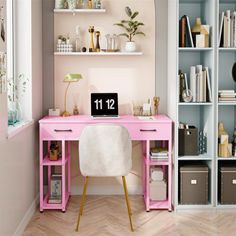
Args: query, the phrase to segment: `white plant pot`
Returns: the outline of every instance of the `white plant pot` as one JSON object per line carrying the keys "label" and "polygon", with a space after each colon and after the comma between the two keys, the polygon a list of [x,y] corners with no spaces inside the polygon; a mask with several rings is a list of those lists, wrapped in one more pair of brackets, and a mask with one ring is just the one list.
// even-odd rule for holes
{"label": "white plant pot", "polygon": [[136,43],[134,42],[126,42],[125,49],[126,52],[135,52],[136,50]]}

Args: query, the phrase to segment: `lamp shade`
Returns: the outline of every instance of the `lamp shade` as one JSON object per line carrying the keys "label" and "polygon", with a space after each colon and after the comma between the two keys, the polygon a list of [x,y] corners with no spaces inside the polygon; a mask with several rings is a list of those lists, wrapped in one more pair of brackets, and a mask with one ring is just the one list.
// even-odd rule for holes
{"label": "lamp shade", "polygon": [[81,74],[67,74],[65,77],[64,82],[77,82],[81,79],[83,78]]}

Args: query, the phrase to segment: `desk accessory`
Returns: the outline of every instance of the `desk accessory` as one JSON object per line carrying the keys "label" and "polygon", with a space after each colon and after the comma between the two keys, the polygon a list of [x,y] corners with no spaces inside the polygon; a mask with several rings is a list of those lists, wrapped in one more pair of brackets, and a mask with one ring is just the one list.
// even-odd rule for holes
{"label": "desk accessory", "polygon": [[186,88],[182,93],[182,98],[184,102],[191,102],[193,98],[191,90],[189,90],[188,85],[187,76],[186,72],[184,75],[185,81],[185,88]]}
{"label": "desk accessory", "polygon": [[96,50],[94,51],[98,52],[102,51],[100,49],[100,44],[99,39],[100,35],[100,31],[97,31],[95,32],[96,36]]}
{"label": "desk accessory", "polygon": [[94,26],[89,26],[89,31],[88,29],[90,36],[90,41],[89,52],[94,52],[95,49],[94,44],[94,37],[93,39],[94,35],[93,37],[94,33]]}
{"label": "desk accessory", "polygon": [[69,9],[73,10],[76,9],[77,1],[78,0],[67,0],[68,8]]}
{"label": "desk accessory", "polygon": [[68,83],[68,85],[65,92],[64,103],[64,107],[65,109],[63,113],[62,114],[63,117],[70,116],[70,114],[67,110],[67,106],[66,108],[67,102],[67,95],[69,87],[71,82],[78,82],[81,78],[82,80],[82,75],[80,74],[67,74],[64,80],[64,82]]}
{"label": "desk accessory", "polygon": [[57,143],[51,143],[49,153],[49,157],[50,161],[57,161],[59,157],[59,147]]}
{"label": "desk accessory", "polygon": [[158,110],[160,99],[160,97],[154,97],[153,100],[153,105],[154,113],[153,111],[154,114],[152,115],[157,115],[158,114]]}
{"label": "desk accessory", "polygon": [[48,111],[48,115],[51,116],[60,116],[60,109],[49,109]]}

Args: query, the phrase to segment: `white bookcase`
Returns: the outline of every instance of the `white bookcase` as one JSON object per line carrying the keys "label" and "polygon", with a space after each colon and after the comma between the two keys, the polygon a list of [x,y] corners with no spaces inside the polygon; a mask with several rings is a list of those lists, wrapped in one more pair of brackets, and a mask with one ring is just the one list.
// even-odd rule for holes
{"label": "white bookcase", "polygon": [[[174,164],[175,178],[175,200],[174,204],[176,209],[190,209],[211,208],[216,207],[223,208],[232,207],[235,205],[223,205],[219,204],[218,193],[219,167],[223,164],[227,163],[236,165],[236,157],[226,158],[218,158],[218,122],[223,121],[226,129],[232,139],[234,127],[236,120],[236,103],[218,103],[218,91],[225,89],[236,90],[236,84],[233,80],[231,74],[233,64],[236,62],[236,48],[221,48],[218,46],[219,20],[220,13],[227,10],[236,11],[236,0],[169,0],[168,19],[169,17],[168,30],[169,34],[168,47],[168,72],[168,91],[169,95],[168,108],[168,112],[170,116],[175,122],[175,166]],[[208,165],[209,169],[209,181],[208,185],[209,201],[207,205],[181,205],[179,197],[180,195],[180,167],[184,164],[196,164],[203,163]],[[212,102],[202,103],[189,103],[179,102],[179,82],[178,73],[179,69],[187,73],[189,79],[190,67],[199,64],[209,67],[212,91]],[[179,19],[184,15],[188,15],[190,20],[191,27],[193,26],[196,17],[200,17],[203,24],[211,25],[210,44],[209,48],[179,48]],[[183,122],[197,127],[207,133],[207,154],[196,156],[178,156],[178,130],[179,122]]]}
{"label": "white bookcase", "polygon": [[[224,48],[218,47],[218,43],[216,46],[216,54],[217,76],[217,80],[216,93],[218,96],[218,91],[228,89],[232,90],[236,90],[236,83],[233,81],[231,73],[233,65],[236,61],[236,48]],[[223,121],[226,129],[229,134],[230,138],[232,138],[234,129],[234,125],[236,124],[236,103],[219,103],[217,96],[216,103],[216,123],[215,121],[216,129],[216,137],[218,137],[218,122]],[[220,166],[227,164],[236,165],[236,157],[224,158],[220,158],[218,155],[217,145],[216,145],[215,149],[216,157],[216,171],[215,175],[216,181],[216,207],[221,208],[229,208],[236,207],[236,205],[220,205],[218,194],[219,190],[218,185],[219,175],[219,171]],[[218,16],[224,11],[228,10],[232,11],[236,11],[236,1],[230,0],[218,0],[216,6],[217,16]],[[215,20],[217,21],[217,30],[220,24],[219,17]],[[216,138],[215,143],[217,144],[217,139]]]}

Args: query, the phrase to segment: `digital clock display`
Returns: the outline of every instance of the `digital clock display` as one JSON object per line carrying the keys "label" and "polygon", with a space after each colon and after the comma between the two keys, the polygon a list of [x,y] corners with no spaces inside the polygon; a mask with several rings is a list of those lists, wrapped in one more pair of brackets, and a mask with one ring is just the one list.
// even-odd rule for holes
{"label": "digital clock display", "polygon": [[92,93],[91,96],[91,112],[92,116],[101,115],[101,116],[112,115],[118,115],[118,94],[116,93]]}

